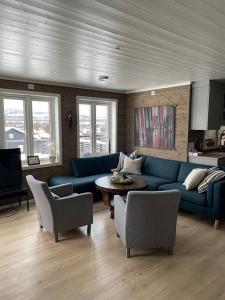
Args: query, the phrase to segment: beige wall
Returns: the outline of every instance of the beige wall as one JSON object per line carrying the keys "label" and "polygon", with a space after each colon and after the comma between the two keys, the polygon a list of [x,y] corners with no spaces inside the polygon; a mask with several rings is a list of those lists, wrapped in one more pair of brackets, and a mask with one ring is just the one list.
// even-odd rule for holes
{"label": "beige wall", "polygon": [[[156,95],[151,96],[150,91],[128,94],[127,97],[126,118],[127,120],[127,131],[126,135],[127,151],[132,151],[136,149],[138,150],[138,153],[160,157],[165,158],[177,160],[187,161],[188,136],[189,124],[190,91],[190,85],[186,85],[184,86],[168,88],[157,90]],[[134,145],[133,138],[133,131],[134,121],[133,123],[134,108],[139,107],[158,106],[168,104],[176,104],[176,115],[175,138],[175,150],[169,150],[152,148],[138,147],[132,146]]]}
{"label": "beige wall", "polygon": [[[119,130],[118,141],[118,151],[126,151],[126,141],[125,137],[126,133],[126,123],[125,121],[126,115],[125,111],[126,107],[125,95],[124,94],[90,90],[66,87],[42,84],[35,84],[35,91],[39,92],[52,93],[56,93],[61,95],[61,104],[62,112],[61,110],[62,128],[62,145],[63,165],[55,167],[29,170],[24,171],[24,176],[29,173],[30,174],[35,174],[35,176],[41,180],[46,181],[49,176],[58,175],[64,175],[68,173],[69,164],[69,160],[77,155],[77,139],[76,100],[76,96],[81,96],[98,97],[105,98],[118,99],[118,126]],[[0,88],[22,90],[27,90],[27,82],[23,82],[7,80],[0,80]],[[66,117],[66,113],[72,112],[73,118],[73,125],[72,129],[67,129]]]}

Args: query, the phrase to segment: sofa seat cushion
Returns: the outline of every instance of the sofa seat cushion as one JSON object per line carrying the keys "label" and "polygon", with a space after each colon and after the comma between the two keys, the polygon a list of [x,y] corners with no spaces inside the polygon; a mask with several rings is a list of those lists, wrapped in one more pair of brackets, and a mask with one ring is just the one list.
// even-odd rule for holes
{"label": "sofa seat cushion", "polygon": [[158,190],[159,185],[164,184],[172,182],[171,181],[167,179],[159,177],[147,175],[134,175],[138,177],[139,177],[139,176],[144,179],[149,183],[148,190],[149,190],[153,191]]}
{"label": "sofa seat cushion", "polygon": [[95,181],[100,177],[112,175],[111,173],[102,173],[104,174],[100,174],[82,177],[78,178],[71,176],[54,176],[49,178],[48,181],[49,186],[59,185],[60,184],[67,183],[71,183],[73,186],[73,191],[77,193],[90,192],[96,191],[95,190]]}
{"label": "sofa seat cushion", "polygon": [[159,190],[167,190],[176,189],[180,190],[182,194],[181,199],[182,197],[182,200],[193,203],[200,206],[206,206],[207,202],[207,197],[206,193],[199,194],[197,190],[195,190],[187,191],[184,185],[181,185],[183,184],[178,182],[176,183],[172,183],[161,185],[159,186]]}
{"label": "sofa seat cushion", "polygon": [[143,164],[142,169],[143,174],[155,176],[161,178],[165,178],[173,182],[177,181],[177,179],[181,163],[180,161],[171,160],[153,157],[146,157]]}

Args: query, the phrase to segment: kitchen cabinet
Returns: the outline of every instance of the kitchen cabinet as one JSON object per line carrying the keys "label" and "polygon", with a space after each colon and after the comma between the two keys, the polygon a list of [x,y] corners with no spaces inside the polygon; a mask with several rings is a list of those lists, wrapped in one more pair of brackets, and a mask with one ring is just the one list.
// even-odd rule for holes
{"label": "kitchen cabinet", "polygon": [[225,85],[222,83],[211,81],[201,81],[192,83],[192,92],[191,115],[191,126],[190,126],[192,130],[215,130],[219,129],[222,123],[223,119],[224,105]]}

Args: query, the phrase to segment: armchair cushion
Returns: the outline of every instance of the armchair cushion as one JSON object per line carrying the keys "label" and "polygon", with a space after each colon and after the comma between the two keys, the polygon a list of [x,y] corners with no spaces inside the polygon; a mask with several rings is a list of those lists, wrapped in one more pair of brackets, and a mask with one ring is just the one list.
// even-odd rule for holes
{"label": "armchair cushion", "polygon": [[[65,184],[61,184],[54,186],[53,186],[49,188],[52,194],[55,194],[60,197],[62,197],[73,193],[73,185],[70,183],[63,183]],[[54,199],[54,195],[53,196]]]}

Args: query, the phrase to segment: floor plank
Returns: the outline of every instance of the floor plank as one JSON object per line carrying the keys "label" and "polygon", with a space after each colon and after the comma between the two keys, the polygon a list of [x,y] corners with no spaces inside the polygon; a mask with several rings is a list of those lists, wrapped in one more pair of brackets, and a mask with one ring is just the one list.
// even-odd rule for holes
{"label": "floor plank", "polygon": [[0,218],[0,299],[19,299],[35,299],[49,300],[76,299],[149,299],[224,299],[225,291],[225,265],[224,261],[225,255],[225,224],[221,224],[219,230],[213,230],[213,223],[198,216],[182,212],[178,213],[177,240],[173,256],[168,256],[165,249],[158,249],[146,251],[140,249],[132,250],[132,258],[126,260],[124,247],[114,231],[113,222],[109,217],[109,212],[102,203],[95,203],[94,208],[94,222],[90,238],[86,234],[86,227],[71,231],[60,235],[60,243],[55,243],[52,236],[47,232],[39,229],[34,204],[31,202],[31,211],[27,213],[25,205],[13,216],[6,218]]}

